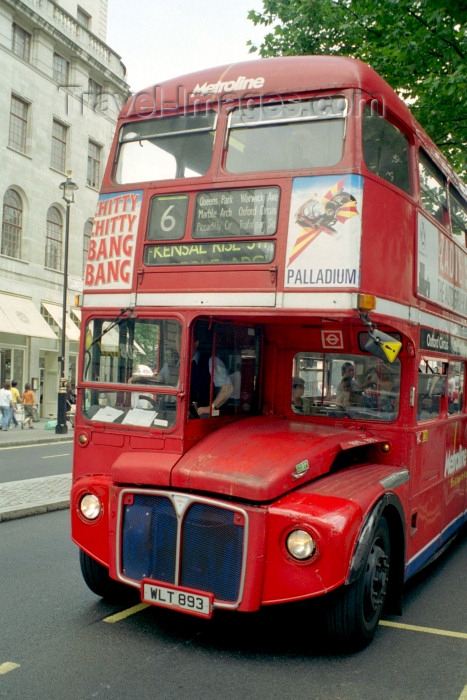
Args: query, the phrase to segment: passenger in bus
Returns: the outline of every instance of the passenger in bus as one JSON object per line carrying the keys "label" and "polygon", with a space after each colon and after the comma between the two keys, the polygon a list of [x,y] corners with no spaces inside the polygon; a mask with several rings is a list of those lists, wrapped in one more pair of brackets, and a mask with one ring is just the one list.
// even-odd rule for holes
{"label": "passenger in bus", "polygon": [[143,383],[148,384],[153,377],[153,372],[149,366],[140,364],[135,367],[131,376],[128,380],[128,383]]}
{"label": "passenger in bus", "polygon": [[335,401],[336,405],[342,408],[346,408],[353,403],[352,398],[353,393],[352,388],[352,380],[350,376],[343,376],[341,382],[339,383]]}
{"label": "passenger in bus", "polygon": [[304,380],[302,378],[294,376],[296,377],[292,377],[292,395],[291,404],[294,412],[303,412],[303,397],[305,386]]}
{"label": "passenger in bus", "polygon": [[[147,365],[139,364],[134,369],[131,377],[129,378],[128,383],[133,384],[152,384],[154,379],[154,374],[151,368]],[[141,394],[139,395],[134,391],[125,398],[125,405],[134,408],[147,408],[148,404],[153,404],[153,399],[150,395],[147,397]]]}
{"label": "passenger in bus", "polygon": [[[194,352],[192,360],[191,380],[190,389],[190,401],[191,405],[198,417],[206,418],[212,415],[218,415],[220,409],[230,397],[233,392],[233,387],[227,370],[225,365],[220,358],[214,357],[214,373],[212,370],[213,359],[211,353],[200,350],[199,346],[200,342],[199,338],[195,336],[194,343]],[[213,399],[210,408],[210,394],[211,376],[213,373],[213,383],[216,394]]]}
{"label": "passenger in bus", "polygon": [[377,367],[372,367],[367,373],[365,382],[362,387],[363,389],[363,406],[379,413],[394,414],[396,410],[397,398],[394,392],[394,387],[388,367],[382,363]]}
{"label": "passenger in bus", "polygon": [[162,366],[162,368],[153,376],[156,380],[171,386],[177,386],[178,384],[180,368],[180,359],[178,351],[175,348],[171,348],[169,352],[169,361]]}
{"label": "passenger in bus", "polygon": [[360,401],[361,394],[366,385],[366,383],[362,388],[354,378],[355,370],[353,363],[346,361],[341,367],[342,378],[337,387],[336,398],[335,400],[337,405],[341,407],[346,407],[350,405],[357,405]]}
{"label": "passenger in bus", "polygon": [[359,391],[360,388],[354,377],[355,373],[355,369],[352,363],[347,361],[343,363],[341,370],[342,377],[341,381],[338,385],[337,390],[337,394],[344,389],[344,387],[346,391],[349,385],[352,391]]}
{"label": "passenger in bus", "polygon": [[419,405],[417,415],[417,420],[424,420],[432,418],[437,415],[436,408],[433,402],[433,397],[429,395],[422,395],[419,400]]}

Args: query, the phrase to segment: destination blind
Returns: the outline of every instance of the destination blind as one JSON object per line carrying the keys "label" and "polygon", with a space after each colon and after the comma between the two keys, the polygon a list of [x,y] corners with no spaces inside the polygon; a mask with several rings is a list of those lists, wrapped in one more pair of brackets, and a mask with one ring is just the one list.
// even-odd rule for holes
{"label": "destination blind", "polygon": [[[275,257],[275,241],[254,240],[240,241],[239,237],[254,238],[276,235],[279,208],[280,192],[278,187],[242,189],[218,190],[201,192],[196,195],[192,224],[192,240],[183,240],[176,244],[162,244],[146,246],[144,256],[144,263],[149,266],[239,264],[269,264]],[[152,240],[182,239],[186,225],[189,198],[185,195],[169,195],[154,198],[151,204],[151,214],[147,239]],[[230,241],[202,242],[198,239],[214,239],[226,238],[235,239]]]}
{"label": "destination blind", "polygon": [[276,234],[279,203],[279,187],[270,188],[254,188],[235,190],[218,190],[199,193],[196,198],[196,203],[192,231],[193,238],[241,237],[246,236],[270,236]]}
{"label": "destination blind", "polygon": [[275,241],[242,241],[232,242],[219,242],[164,244],[146,246],[144,254],[144,263],[148,266],[208,265],[231,264],[266,264],[273,261],[275,253]]}

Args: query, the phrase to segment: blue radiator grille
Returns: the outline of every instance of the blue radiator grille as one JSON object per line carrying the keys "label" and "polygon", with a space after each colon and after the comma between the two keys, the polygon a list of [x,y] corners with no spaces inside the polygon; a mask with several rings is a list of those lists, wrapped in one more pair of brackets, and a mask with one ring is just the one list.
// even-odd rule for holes
{"label": "blue radiator grille", "polygon": [[[122,548],[122,572],[125,577],[138,581],[145,577],[212,593],[216,599],[227,602],[236,602],[239,596],[242,570],[244,535],[243,518],[238,525],[233,511],[202,502],[193,501],[178,521],[171,498],[158,495],[135,494],[132,505],[123,505]],[[176,581],[177,557],[179,557],[178,577]],[[178,541],[176,535],[180,528]]]}
{"label": "blue radiator grille", "polygon": [[234,512],[198,503],[190,508],[185,518],[183,527],[182,552],[181,585],[201,590],[208,590],[213,592],[216,598],[227,601],[235,601],[238,596],[239,579],[241,571],[243,543],[243,527],[234,524]]}
{"label": "blue radiator grille", "polygon": [[124,512],[122,546],[122,565],[123,573],[126,577],[136,580],[144,578],[154,578],[169,583],[173,583],[175,574],[177,521],[173,506],[168,498],[156,496],[135,495],[133,505],[124,505]]}

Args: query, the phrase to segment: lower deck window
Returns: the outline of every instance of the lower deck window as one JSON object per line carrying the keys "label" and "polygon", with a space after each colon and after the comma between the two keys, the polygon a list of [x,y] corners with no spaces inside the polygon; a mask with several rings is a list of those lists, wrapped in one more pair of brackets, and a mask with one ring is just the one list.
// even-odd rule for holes
{"label": "lower deck window", "polygon": [[358,355],[328,354],[301,352],[294,356],[291,383],[291,406],[294,413],[308,415],[321,415],[331,417],[348,417],[362,420],[393,421],[397,416],[399,408],[400,384],[400,364],[398,359],[391,365],[375,358]]}

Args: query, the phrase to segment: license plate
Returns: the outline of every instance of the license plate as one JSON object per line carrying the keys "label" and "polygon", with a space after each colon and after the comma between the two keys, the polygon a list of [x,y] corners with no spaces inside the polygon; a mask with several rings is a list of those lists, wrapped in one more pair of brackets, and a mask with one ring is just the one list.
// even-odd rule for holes
{"label": "license plate", "polygon": [[213,594],[202,594],[189,588],[177,587],[159,583],[152,581],[142,580],[141,597],[142,601],[148,604],[170,608],[203,617],[212,617],[212,606]]}

